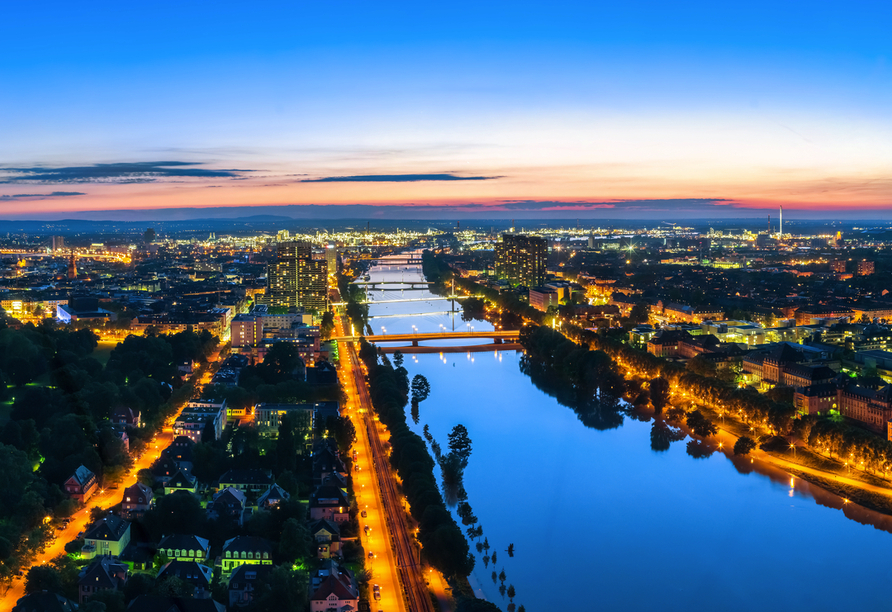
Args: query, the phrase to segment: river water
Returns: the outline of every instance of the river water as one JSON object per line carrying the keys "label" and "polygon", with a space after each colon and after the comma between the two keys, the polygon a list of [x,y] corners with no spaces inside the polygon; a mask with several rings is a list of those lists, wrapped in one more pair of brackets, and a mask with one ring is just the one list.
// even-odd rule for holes
{"label": "river water", "polygon": [[[767,466],[734,461],[720,453],[699,460],[687,455],[684,441],[674,443],[667,452],[650,450],[650,424],[627,417],[621,427],[601,432],[584,426],[572,411],[538,389],[519,368],[520,353],[497,352],[406,355],[408,375],[423,374],[431,384],[431,396],[420,405],[420,423],[409,425],[420,434],[425,423],[445,450],[449,431],[459,422],[468,429],[474,448],[463,479],[469,502],[498,558],[496,572],[504,570],[517,592],[514,601],[530,611],[563,610],[628,610],[829,611],[889,608],[892,567],[884,562],[892,539],[890,518],[842,501],[836,496]],[[403,333],[469,329],[458,314],[435,314],[451,309],[448,301],[384,303],[369,308],[374,332]],[[506,609],[508,603],[478,554],[472,584],[480,595]],[[369,270],[372,280],[423,280],[419,266],[380,265]],[[371,300],[426,297],[427,291],[370,291]],[[490,323],[473,322],[474,329],[491,329]],[[517,550],[511,559],[505,550],[512,542]]]}

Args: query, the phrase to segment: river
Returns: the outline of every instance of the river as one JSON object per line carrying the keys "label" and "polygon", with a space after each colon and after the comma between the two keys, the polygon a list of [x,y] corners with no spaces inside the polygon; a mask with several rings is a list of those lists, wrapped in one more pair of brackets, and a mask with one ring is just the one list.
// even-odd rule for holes
{"label": "river", "polygon": [[[444,450],[453,425],[464,424],[474,444],[464,479],[468,500],[498,558],[495,571],[504,570],[517,592],[514,602],[530,610],[619,610],[836,611],[886,608],[891,570],[883,561],[892,541],[892,518],[849,504],[821,489],[766,466],[732,460],[719,452],[700,460],[687,455],[683,440],[664,452],[650,450],[650,423],[625,418],[623,426],[601,432],[584,426],[572,411],[538,389],[519,368],[520,353],[500,352],[406,355],[405,364],[410,376],[423,373],[431,384],[431,396],[420,405],[420,423],[410,425],[420,434],[425,423]],[[375,333],[402,333],[468,328],[458,314],[432,314],[450,309],[448,301],[373,304],[370,323]],[[478,554],[472,584],[480,595],[506,609],[507,603]],[[372,280],[422,280],[420,266],[380,265],[369,270]],[[369,292],[373,300],[430,296],[425,290]],[[490,323],[473,322],[474,329],[491,329]],[[511,559],[505,550],[512,542],[517,550]]]}

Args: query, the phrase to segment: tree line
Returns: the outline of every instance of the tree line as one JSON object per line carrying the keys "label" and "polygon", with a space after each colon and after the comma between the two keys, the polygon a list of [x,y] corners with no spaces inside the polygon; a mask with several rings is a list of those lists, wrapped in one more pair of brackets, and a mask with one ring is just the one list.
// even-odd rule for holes
{"label": "tree line", "polygon": [[103,486],[118,481],[132,465],[132,458],[109,418],[115,409],[122,406],[139,411],[144,427],[127,429],[131,453],[141,451],[167,418],[192,396],[193,388],[177,375],[177,363],[186,360],[204,361],[218,340],[210,334],[188,332],[170,335],[140,337],[130,336],[113,350],[105,367],[91,355],[98,342],[91,330],[71,331],[48,320],[36,326],[29,324],[20,329],[0,328],[0,377],[12,385],[0,385],[9,406],[9,419],[0,430],[0,461],[4,467],[0,482],[5,494],[0,502],[0,580],[6,580],[47,543],[52,535],[52,525],[43,522],[46,515],[69,516],[78,506],[63,493],[61,485],[82,464],[95,474]]}
{"label": "tree line", "polygon": [[435,465],[422,438],[409,429],[406,419],[405,408],[409,400],[410,385],[407,370],[401,365],[395,367],[383,354],[380,359],[376,349],[363,338],[360,347],[360,357],[367,367],[371,399],[380,420],[389,429],[391,449],[390,461],[402,481],[402,487],[410,506],[411,515],[419,525],[419,537],[424,555],[431,564],[448,576],[467,576],[474,569],[474,557],[470,554],[468,543],[446,506],[438,487],[433,471]]}

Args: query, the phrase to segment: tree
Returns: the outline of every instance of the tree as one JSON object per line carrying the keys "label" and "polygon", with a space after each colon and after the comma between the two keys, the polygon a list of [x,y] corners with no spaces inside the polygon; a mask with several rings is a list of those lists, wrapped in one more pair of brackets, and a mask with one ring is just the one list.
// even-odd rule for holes
{"label": "tree", "polygon": [[154,594],[164,597],[185,598],[194,596],[195,587],[189,582],[176,576],[171,575],[166,577],[155,585]]}
{"label": "tree", "polygon": [[143,239],[146,244],[150,244],[154,241],[156,234],[154,229],[150,227],[150,228],[146,229],[143,235]]}
{"label": "tree", "polygon": [[351,419],[341,416],[337,417],[331,416],[326,419],[326,427],[330,433],[335,439],[339,451],[344,454],[348,453],[355,441],[357,436],[355,427]]}
{"label": "tree", "polygon": [[25,594],[37,593],[44,590],[48,591],[52,593],[61,594],[63,590],[62,578],[59,570],[54,567],[46,565],[40,565],[31,567],[25,577]]}
{"label": "tree", "polygon": [[638,324],[646,322],[649,316],[649,307],[646,302],[637,302],[632,308],[630,312],[629,319],[632,323]]}
{"label": "tree", "polygon": [[466,467],[472,450],[471,441],[466,428],[462,425],[458,423],[453,429],[448,436],[449,441],[448,444],[450,451],[458,457],[461,463],[462,468]]}
{"label": "tree", "polygon": [[277,566],[263,579],[259,581],[253,600],[248,608],[249,612],[303,612],[304,606],[307,599],[307,574],[302,572],[295,572],[284,566]]}
{"label": "tree", "polygon": [[335,326],[334,312],[330,311],[326,311],[322,316],[321,320],[320,331],[323,339],[326,340],[330,338]]}
{"label": "tree", "polygon": [[404,360],[404,354],[400,351],[395,351],[392,360],[395,368],[399,368],[403,366]]}
{"label": "tree", "polygon": [[[115,589],[102,589],[92,595],[89,599],[87,605],[96,604],[102,605],[105,612],[124,612],[126,608],[124,594],[123,592]],[[81,608],[82,611],[87,608]]]}
{"label": "tree", "polygon": [[301,559],[307,559],[310,555],[311,537],[307,526],[293,518],[289,518],[284,524],[282,530],[279,542],[279,554],[284,562],[292,562]]}
{"label": "tree", "polygon": [[145,573],[137,572],[132,575],[126,582],[123,590],[125,601],[128,603],[137,597],[150,593],[154,586],[154,581],[153,577]]}
{"label": "tree", "polygon": [[[478,599],[471,597],[466,597],[460,599],[456,608],[456,612],[499,612],[500,608],[491,602],[482,599]],[[495,577],[495,572],[492,573]]]}
{"label": "tree", "polygon": [[741,436],[736,442],[733,449],[735,455],[746,455],[756,448],[757,444],[754,440],[747,436]]}
{"label": "tree", "polygon": [[516,593],[515,589],[513,585],[509,585],[507,589],[507,594],[510,600],[514,598]]}
{"label": "tree", "polygon": [[718,428],[698,410],[695,410],[688,414],[686,419],[688,427],[692,430],[694,434],[702,438],[705,438],[714,435],[718,432]]}
{"label": "tree", "polygon": [[661,414],[663,410],[668,403],[669,397],[670,383],[664,378],[658,377],[651,380],[649,385],[650,389],[650,398],[656,414]]}
{"label": "tree", "polygon": [[687,370],[695,374],[706,377],[712,377],[716,375],[716,364],[702,355],[697,355],[686,364]]}
{"label": "tree", "polygon": [[422,374],[418,374],[413,377],[411,385],[412,398],[414,402],[420,402],[425,400],[429,396],[430,390],[430,385],[426,378]]}
{"label": "tree", "polygon": [[148,511],[145,516],[143,522],[153,539],[159,541],[163,535],[173,533],[194,534],[203,533],[206,523],[206,512],[194,494],[181,490],[161,497],[157,502],[154,508]]}

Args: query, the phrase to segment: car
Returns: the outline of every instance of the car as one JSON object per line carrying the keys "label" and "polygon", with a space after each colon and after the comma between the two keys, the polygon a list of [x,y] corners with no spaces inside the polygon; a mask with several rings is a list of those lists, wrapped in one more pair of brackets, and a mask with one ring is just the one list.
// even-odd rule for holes
{"label": "car", "polygon": [[77,538],[82,538],[85,534],[85,532],[84,531],[80,531],[77,535]]}
{"label": "car", "polygon": [[368,554],[369,559],[370,558],[374,558],[374,554],[371,550]]}
{"label": "car", "polygon": [[362,510],[361,513],[361,517],[363,518],[367,518],[367,512],[366,510]]}
{"label": "car", "polygon": [[57,526],[56,529],[58,531],[64,531],[66,527],[63,523],[62,525]]}
{"label": "car", "polygon": [[381,598],[380,588],[378,584],[375,584],[373,589],[374,597],[375,600],[380,600]]}

